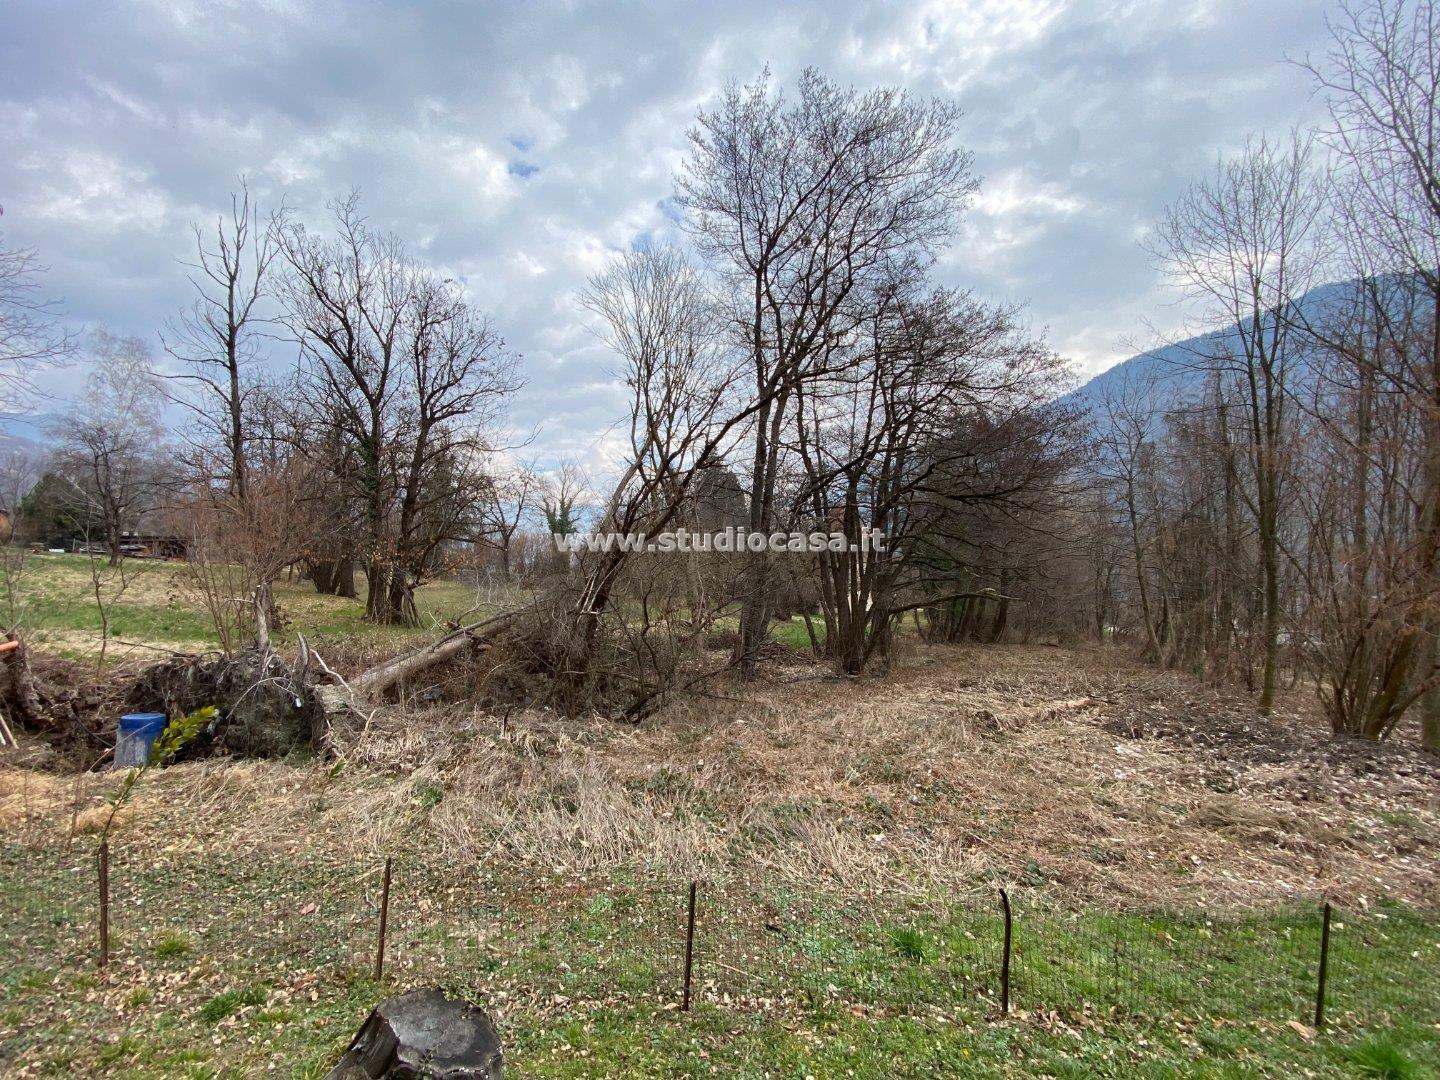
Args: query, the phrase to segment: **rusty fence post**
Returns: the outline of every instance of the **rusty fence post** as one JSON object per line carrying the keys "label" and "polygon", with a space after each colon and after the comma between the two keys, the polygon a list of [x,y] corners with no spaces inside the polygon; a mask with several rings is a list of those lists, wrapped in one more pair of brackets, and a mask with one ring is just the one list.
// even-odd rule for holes
{"label": "rusty fence post", "polygon": [[97,858],[98,866],[99,912],[99,967],[103,970],[108,966],[109,954],[109,917],[110,907],[109,884],[109,843],[107,838],[100,845]]}
{"label": "rusty fence post", "polygon": [[691,999],[693,953],[697,899],[697,882],[693,880],[689,884],[686,940],[684,958],[682,1001],[681,1010],[689,1012]]}
{"label": "rusty fence post", "polygon": [[1323,905],[1319,964],[1314,1019],[1314,1026],[1317,1031],[1322,1030],[1324,1025],[1324,1011],[1328,970],[1328,959],[1332,912],[1332,906],[1328,900]]}
{"label": "rusty fence post", "polygon": [[382,888],[374,978],[378,983],[383,977],[384,964],[393,857],[387,856],[384,868]]}
{"label": "rusty fence post", "polygon": [[1006,889],[999,889],[1004,915],[1004,931],[1001,973],[1001,1015],[1008,1015],[1010,998],[1010,981],[1012,942],[1012,911],[1010,902]]}

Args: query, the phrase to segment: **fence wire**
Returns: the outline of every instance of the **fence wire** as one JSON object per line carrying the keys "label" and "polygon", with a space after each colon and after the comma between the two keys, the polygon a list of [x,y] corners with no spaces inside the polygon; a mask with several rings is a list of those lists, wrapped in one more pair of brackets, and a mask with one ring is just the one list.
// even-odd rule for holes
{"label": "fence wire", "polygon": [[[551,876],[528,884],[514,874],[398,856],[393,863],[386,936],[385,977],[399,985],[437,983],[476,995],[502,1010],[563,1011],[581,1003],[637,1009],[679,1008],[688,940],[687,880],[659,875]],[[1002,1001],[1004,918],[998,898],[984,893],[953,900],[815,890],[760,876],[699,882],[691,955],[693,1007],[780,1014],[833,1007],[882,1015],[995,1015]],[[1009,997],[1011,1010],[1101,1017],[1314,1020],[1323,922],[1319,902],[1259,911],[1182,909],[1068,910],[1014,892]],[[273,977],[278,959],[288,977],[347,978],[374,974],[381,907],[383,860],[294,853],[217,859],[197,848],[156,850],[131,840],[112,845],[110,861],[110,963],[119,966],[176,962],[208,965],[243,979]],[[1332,912],[1324,1015],[1329,1024],[1352,1030],[1383,1025],[1398,1016],[1440,1023],[1440,923],[1435,914],[1396,906]],[[95,967],[98,957],[99,908],[94,844],[82,838],[71,847],[0,841],[0,947],[38,977]]]}

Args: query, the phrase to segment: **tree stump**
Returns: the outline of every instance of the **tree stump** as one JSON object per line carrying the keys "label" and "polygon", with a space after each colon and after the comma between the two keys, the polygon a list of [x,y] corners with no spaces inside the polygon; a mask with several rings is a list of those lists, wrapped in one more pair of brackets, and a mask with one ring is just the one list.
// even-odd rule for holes
{"label": "tree stump", "polygon": [[384,1078],[425,1078],[429,1080],[500,1080],[503,1076],[503,1053],[492,1020],[477,1006],[462,999],[449,998],[440,988],[425,988],[383,1001],[376,1006],[326,1080],[380,1080]]}

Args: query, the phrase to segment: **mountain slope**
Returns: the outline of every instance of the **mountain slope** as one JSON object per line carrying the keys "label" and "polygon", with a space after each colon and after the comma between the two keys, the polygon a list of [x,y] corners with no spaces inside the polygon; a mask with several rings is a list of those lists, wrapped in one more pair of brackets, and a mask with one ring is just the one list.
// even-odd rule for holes
{"label": "mountain slope", "polygon": [[[1135,355],[1095,376],[1061,400],[1091,411],[1102,405],[1107,395],[1116,393],[1127,383],[1134,386],[1150,385],[1160,412],[1202,392],[1206,375],[1202,364],[1203,358],[1240,353],[1240,335],[1232,325]],[[1346,281],[1326,283],[1311,289],[1294,302],[1297,317],[1316,326],[1353,299],[1360,286],[1359,278]]]}

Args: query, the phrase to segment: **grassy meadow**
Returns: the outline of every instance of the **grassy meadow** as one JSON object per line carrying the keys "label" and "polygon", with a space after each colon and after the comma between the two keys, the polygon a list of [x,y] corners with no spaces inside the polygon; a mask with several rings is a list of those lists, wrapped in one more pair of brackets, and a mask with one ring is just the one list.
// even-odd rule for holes
{"label": "grassy meadow", "polygon": [[[8,620],[39,650],[71,658],[90,658],[98,653],[102,632],[102,604],[108,608],[103,620],[108,626],[107,658],[140,657],[155,649],[202,651],[219,646],[216,629],[185,563],[157,560],[127,560],[122,571],[107,566],[104,558],[75,554],[30,554],[13,571]],[[486,603],[490,593],[450,580],[428,583],[416,591],[421,627],[380,627],[363,620],[363,576],[356,575],[362,599],[323,595],[297,576],[282,576],[274,586],[283,621],[276,635],[282,643],[302,632],[310,642],[400,646],[411,640],[419,640],[445,622]]]}

